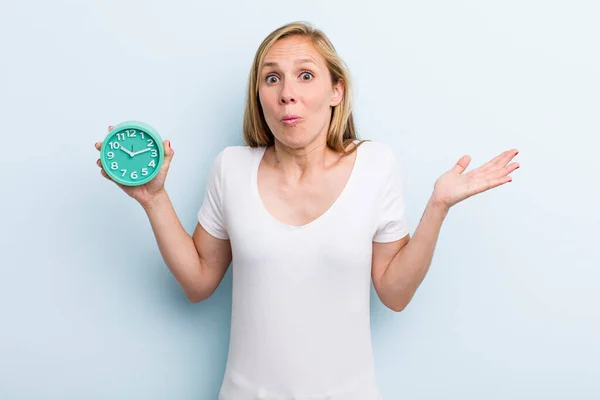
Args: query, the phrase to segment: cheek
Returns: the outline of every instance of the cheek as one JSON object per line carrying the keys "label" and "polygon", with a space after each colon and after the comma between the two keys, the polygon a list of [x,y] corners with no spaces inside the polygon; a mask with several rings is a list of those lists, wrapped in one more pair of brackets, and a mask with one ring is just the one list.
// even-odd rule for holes
{"label": "cheek", "polygon": [[261,105],[266,118],[270,118],[269,117],[273,109],[274,110],[276,106],[277,100],[276,94],[269,90],[263,91],[259,89],[259,101]]}
{"label": "cheek", "polygon": [[315,87],[306,91],[304,98],[304,102],[306,107],[316,112],[328,111],[331,97],[331,93],[326,88],[320,87]]}
{"label": "cheek", "polygon": [[305,98],[304,105],[312,113],[316,115],[324,115],[328,113],[329,109],[330,98],[324,91],[319,93],[313,93]]}

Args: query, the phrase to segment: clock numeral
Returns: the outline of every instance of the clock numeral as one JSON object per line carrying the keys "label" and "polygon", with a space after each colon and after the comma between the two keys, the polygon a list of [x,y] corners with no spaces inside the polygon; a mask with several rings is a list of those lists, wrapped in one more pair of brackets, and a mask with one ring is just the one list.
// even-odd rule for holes
{"label": "clock numeral", "polygon": [[147,147],[153,147],[154,145],[154,141],[152,139],[148,139],[147,141],[148,143]]}
{"label": "clock numeral", "polygon": [[141,137],[143,139],[145,139],[144,134],[144,132],[140,131]]}
{"label": "clock numeral", "polygon": [[127,133],[127,137],[136,137],[136,131],[134,130],[127,130],[126,133]]}
{"label": "clock numeral", "polygon": [[120,145],[118,142],[110,142],[109,145],[111,149],[116,150],[114,149],[119,149]]}
{"label": "clock numeral", "polygon": [[118,168],[118,163],[116,162],[112,162],[111,165],[111,169],[113,170],[117,170]]}
{"label": "clock numeral", "polygon": [[130,176],[132,179],[136,179],[138,178],[137,171],[132,171],[134,172],[131,172]]}
{"label": "clock numeral", "polygon": [[144,176],[148,175],[148,169],[144,167],[144,168],[141,169],[141,173],[143,177]]}
{"label": "clock numeral", "polygon": [[126,169],[122,169],[121,171],[122,173],[122,177],[126,174],[127,170]]}
{"label": "clock numeral", "polygon": [[157,151],[158,150],[155,149],[151,150],[151,157],[157,157]]}
{"label": "clock numeral", "polygon": [[114,157],[114,152],[110,151],[111,152],[107,152],[107,156],[109,160],[113,159]]}
{"label": "clock numeral", "polygon": [[156,165],[155,160],[151,160],[149,164],[147,165],[151,167],[156,167]]}
{"label": "clock numeral", "polygon": [[125,140],[125,134],[123,133],[119,133],[116,135],[118,140]]}

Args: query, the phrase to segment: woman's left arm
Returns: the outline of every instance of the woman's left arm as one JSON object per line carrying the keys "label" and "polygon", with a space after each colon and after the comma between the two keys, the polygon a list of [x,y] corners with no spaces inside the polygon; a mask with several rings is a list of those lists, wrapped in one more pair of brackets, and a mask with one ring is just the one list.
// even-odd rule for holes
{"label": "woman's left arm", "polygon": [[410,302],[429,269],[443,221],[452,206],[472,196],[512,181],[510,174],[521,166],[517,163],[507,163],[519,153],[515,148],[504,152],[480,167],[463,174],[470,162],[470,156],[463,156],[452,169],[441,176],[435,183],[433,193],[427,204],[425,210],[412,238],[406,237],[398,241],[389,243],[373,243],[373,265],[372,275],[375,288],[382,303],[394,311],[402,311]]}

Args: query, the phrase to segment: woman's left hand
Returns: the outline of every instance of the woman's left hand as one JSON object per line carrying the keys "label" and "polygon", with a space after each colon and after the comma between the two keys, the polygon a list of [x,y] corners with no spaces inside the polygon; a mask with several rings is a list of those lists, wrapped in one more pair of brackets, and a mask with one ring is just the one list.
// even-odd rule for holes
{"label": "woman's left hand", "polygon": [[461,158],[453,168],[441,176],[434,184],[434,189],[431,200],[435,206],[448,209],[459,202],[464,200],[474,195],[488,190],[512,181],[512,178],[508,175],[521,166],[516,162],[506,165],[519,153],[515,148],[502,153],[478,168],[474,169],[464,175],[463,173],[471,161],[470,156],[466,155]]}

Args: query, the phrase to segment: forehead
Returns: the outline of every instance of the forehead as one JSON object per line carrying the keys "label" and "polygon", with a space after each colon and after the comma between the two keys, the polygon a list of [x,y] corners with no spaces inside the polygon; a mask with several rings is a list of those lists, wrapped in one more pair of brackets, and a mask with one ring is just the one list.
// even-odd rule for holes
{"label": "forehead", "polygon": [[274,43],[265,55],[264,59],[264,63],[273,63],[292,62],[296,60],[308,59],[319,65],[323,65],[324,60],[321,55],[312,43],[310,38],[298,36],[292,36],[281,39]]}

